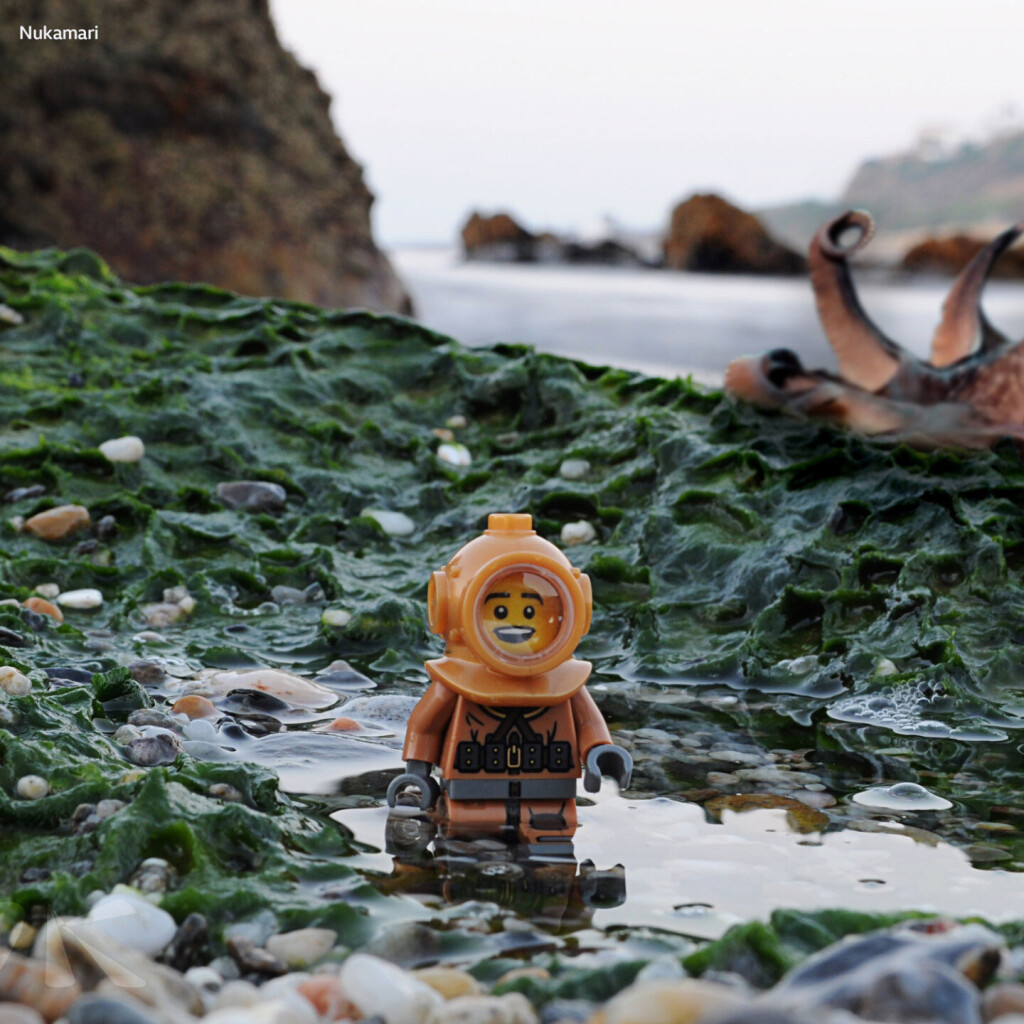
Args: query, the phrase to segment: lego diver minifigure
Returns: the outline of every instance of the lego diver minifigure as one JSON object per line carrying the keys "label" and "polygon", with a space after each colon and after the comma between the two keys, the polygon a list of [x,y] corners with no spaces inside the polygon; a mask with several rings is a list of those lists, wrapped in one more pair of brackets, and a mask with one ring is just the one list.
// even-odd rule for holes
{"label": "lego diver minifigure", "polygon": [[[633,767],[629,753],[613,743],[600,711],[584,686],[592,667],[572,654],[590,624],[592,604],[590,582],[558,548],[534,533],[530,514],[492,514],[486,532],[460,549],[443,570],[432,574],[428,596],[430,629],[446,638],[445,656],[424,665],[432,682],[410,717],[404,751],[406,770],[388,788],[388,805],[395,807],[400,792],[410,787],[418,792],[420,809],[430,809],[447,837],[499,836],[525,844],[532,853],[562,853],[576,830],[576,781],[582,774],[585,790],[596,793],[605,774],[626,788]],[[440,770],[440,786],[431,771],[434,766]]]}

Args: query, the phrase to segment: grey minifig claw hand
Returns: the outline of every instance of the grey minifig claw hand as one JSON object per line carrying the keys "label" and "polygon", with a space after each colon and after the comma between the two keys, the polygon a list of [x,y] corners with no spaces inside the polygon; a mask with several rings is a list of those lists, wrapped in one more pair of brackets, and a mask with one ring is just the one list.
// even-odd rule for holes
{"label": "grey minifig claw hand", "polygon": [[600,790],[602,776],[606,775],[615,779],[621,789],[628,788],[632,770],[632,760],[630,754],[620,746],[613,744],[602,744],[592,748],[587,755],[584,777],[584,789],[589,792],[596,792]]}
{"label": "grey minifig claw hand", "polygon": [[392,780],[387,789],[387,802],[389,807],[394,808],[397,803],[399,793],[408,786],[418,789],[420,810],[429,810],[435,805],[441,791],[436,781],[431,775],[431,766],[429,762],[409,759],[406,763],[406,771]]}

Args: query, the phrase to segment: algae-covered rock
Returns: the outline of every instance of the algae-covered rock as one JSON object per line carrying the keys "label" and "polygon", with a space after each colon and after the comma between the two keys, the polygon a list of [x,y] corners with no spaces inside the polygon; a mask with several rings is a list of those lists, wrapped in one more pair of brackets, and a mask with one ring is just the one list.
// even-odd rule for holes
{"label": "algae-covered rock", "polygon": [[[635,789],[654,795],[698,793],[726,808],[829,796],[805,813],[816,830],[877,813],[841,798],[881,782],[919,782],[955,807],[916,824],[965,845],[975,841],[973,822],[1020,817],[1020,672],[1024,479],[1017,451],[924,453],[889,447],[745,408],[689,383],[588,366],[513,345],[471,350],[404,320],[244,298],[206,286],[126,287],[90,252],[25,254],[0,251],[0,300],[25,321],[4,330],[0,353],[0,491],[25,519],[63,503],[89,508],[91,524],[60,545],[7,527],[1,552],[0,658],[30,683],[0,693],[0,899],[81,914],[87,893],[129,881],[147,858],[163,858],[174,870],[161,906],[178,920],[207,914],[217,949],[225,919],[270,910],[281,926],[332,928],[344,946],[360,941],[394,908],[346,864],[350,838],[328,815],[343,801],[382,799],[381,776],[397,763],[405,717],[357,715],[352,699],[412,703],[424,688],[423,660],[439,652],[426,624],[427,579],[496,510],[531,512],[540,533],[558,544],[566,525],[587,521],[595,536],[569,553],[594,583],[594,625],[578,652],[594,664],[594,694],[619,738],[638,752]],[[41,585],[103,595],[90,609],[64,604],[64,624],[20,605]],[[237,480],[275,484],[287,497],[272,509],[229,506],[217,487]],[[456,416],[473,465],[455,468],[436,457],[434,429]],[[313,703],[252,687],[266,665],[316,685]],[[142,609],[186,593],[192,614],[147,630]],[[97,448],[107,438],[145,437],[142,461],[113,464]],[[76,808],[110,799],[126,805],[90,829],[73,829]],[[177,700],[203,693],[202,730],[168,717]],[[164,764],[133,764],[129,749],[139,738],[165,749]],[[262,763],[286,765],[304,800],[284,795]],[[1014,828],[982,837],[1010,853],[1017,871],[1020,839]],[[41,776],[50,792],[34,801],[17,797],[18,778]],[[414,531],[387,530],[371,510],[406,517]],[[312,731],[343,714],[366,729]],[[566,982],[553,998],[591,998]],[[211,670],[228,683],[205,694]],[[586,473],[565,475],[566,462],[586,463]]]}

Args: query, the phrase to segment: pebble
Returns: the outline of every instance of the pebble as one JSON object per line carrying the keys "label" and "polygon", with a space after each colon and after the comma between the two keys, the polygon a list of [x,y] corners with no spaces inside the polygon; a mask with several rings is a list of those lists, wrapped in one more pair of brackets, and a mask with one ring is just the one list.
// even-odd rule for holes
{"label": "pebble", "polygon": [[67,1016],[68,1024],[159,1024],[158,1019],[146,1012],[141,1004],[133,1000],[118,998],[106,995],[85,994],[71,1008]]}
{"label": "pebble", "polygon": [[466,446],[459,443],[442,443],[437,450],[437,457],[442,461],[448,464],[459,467],[468,467],[472,462],[472,457],[470,451]]}
{"label": "pebble", "polygon": [[413,972],[415,978],[434,989],[446,1000],[464,996],[478,995],[482,993],[482,985],[471,975],[465,971],[454,968],[438,966],[420,969]]}
{"label": "pebble", "polygon": [[233,481],[218,484],[216,491],[217,496],[228,508],[270,513],[279,512],[285,507],[287,496],[285,489],[279,484],[262,481]]}
{"label": "pebble", "polygon": [[[95,813],[102,822],[127,806],[125,802],[121,800],[110,798],[99,800],[95,807]],[[143,864],[149,863],[148,861],[144,861]]]}
{"label": "pebble", "polygon": [[241,802],[243,798],[242,793],[235,787],[227,783],[216,783],[209,786],[208,793],[211,798],[218,799],[225,802]]}
{"label": "pebble", "polygon": [[267,951],[281,960],[291,969],[306,967],[319,961],[333,948],[337,941],[337,933],[330,929],[320,928],[306,928],[275,935],[268,939],[265,945]]}
{"label": "pebble", "polygon": [[15,789],[18,796],[23,799],[30,800],[40,799],[48,795],[50,791],[50,786],[47,780],[37,775],[26,775],[18,779]]}
{"label": "pebble", "polygon": [[317,1024],[316,1011],[308,1001],[296,995],[290,994],[278,999],[263,1002],[242,1008],[219,1009],[203,1018],[204,1024]]}
{"label": "pebble", "polygon": [[12,696],[24,696],[32,690],[31,681],[22,673],[12,666],[2,666],[0,670],[0,690]]}
{"label": "pebble", "polygon": [[141,439],[133,435],[128,435],[105,441],[99,445],[99,451],[111,462],[133,463],[141,460],[145,453],[145,446]]}
{"label": "pebble", "polygon": [[5,1001],[24,1004],[37,1011],[49,1022],[62,1016],[81,994],[80,987],[72,974],[61,966],[60,961],[52,960],[44,962],[29,959],[13,951],[4,957],[0,977],[0,1002]]}
{"label": "pebble", "polygon": [[550,972],[545,968],[538,966],[526,966],[524,967],[514,968],[501,975],[499,979],[495,982],[495,986],[502,985],[524,978],[530,978],[540,980],[545,980],[550,978]]}
{"label": "pebble", "polygon": [[918,783],[903,782],[889,786],[873,787],[867,790],[853,795],[852,802],[874,809],[898,811],[919,811],[947,809],[953,806],[951,802],[929,791]]}
{"label": "pebble", "polygon": [[500,996],[478,995],[461,996],[446,1002],[427,1013],[425,1024],[538,1024],[539,1019],[528,999],[522,993],[509,993]]}
{"label": "pebble", "polygon": [[986,1021],[1012,1014],[1024,1015],[1024,985],[1019,982],[1002,982],[994,984],[985,990],[982,999],[983,1014]]}
{"label": "pebble", "polygon": [[25,527],[25,517],[18,515],[8,518],[8,522],[12,529],[17,533],[21,533]]}
{"label": "pebble", "polygon": [[467,418],[461,414],[456,414],[449,417],[446,421],[446,426],[454,430],[467,428],[468,422]]}
{"label": "pebble", "polygon": [[296,991],[312,1004],[320,1017],[328,1021],[357,1018],[359,1012],[349,1001],[337,975],[323,974],[310,977],[299,984]]}
{"label": "pebble", "polygon": [[115,743],[120,746],[127,746],[133,741],[141,737],[142,733],[139,728],[131,724],[124,724],[115,731],[112,738]]}
{"label": "pebble", "polygon": [[8,305],[0,303],[0,323],[12,326],[17,326],[24,323],[24,316]]}
{"label": "pebble", "polygon": [[47,600],[56,598],[60,592],[60,585],[54,582],[47,582],[35,586],[35,593]]}
{"label": "pebble", "polygon": [[592,542],[597,536],[596,530],[589,522],[583,520],[565,524],[561,531],[561,541],[563,545],[570,547]]}
{"label": "pebble", "polygon": [[354,953],[343,964],[340,974],[341,983],[350,1000],[365,1017],[379,1015],[389,1024],[422,1024],[429,1013],[444,1002],[440,994],[402,969],[381,958],[362,953]]}
{"label": "pebble", "polygon": [[181,605],[171,603],[160,602],[146,604],[140,607],[140,612],[146,624],[156,629],[162,629],[186,617],[187,613]]}
{"label": "pebble", "polygon": [[326,731],[335,732],[341,732],[358,731],[363,728],[361,724],[351,718],[345,717],[340,717],[333,720],[327,727]]}
{"label": "pebble", "polygon": [[38,513],[25,521],[24,529],[46,541],[60,540],[90,525],[91,521],[88,510],[81,505],[70,504],[60,506]]}
{"label": "pebble", "polygon": [[272,587],[270,594],[271,600],[280,605],[303,605],[307,603],[308,597],[305,591],[296,588],[280,585]]}
{"label": "pebble", "polygon": [[214,704],[208,698],[193,694],[179,698],[172,706],[172,712],[176,714],[183,714],[192,720],[216,718],[220,717],[220,713]]}
{"label": "pebble", "polygon": [[96,533],[99,540],[104,541],[110,540],[117,532],[117,522],[113,515],[108,514],[102,517],[96,524]]}
{"label": "pebble", "polygon": [[267,950],[256,945],[253,940],[241,935],[233,935],[227,942],[227,950],[241,970],[267,976],[279,976],[287,973],[287,968],[280,958]]}
{"label": "pebble", "polygon": [[2,1003],[0,1007],[0,1024],[43,1024],[43,1018],[34,1010],[29,1007],[13,1003]]}
{"label": "pebble", "polygon": [[134,680],[144,686],[158,686],[168,677],[164,667],[160,662],[150,659],[140,659],[129,664],[128,668],[131,675]]}
{"label": "pebble", "polygon": [[325,626],[337,628],[342,628],[348,625],[351,621],[352,617],[351,613],[343,609],[325,609],[321,616],[321,621]]}
{"label": "pebble", "polygon": [[578,480],[584,478],[590,472],[591,466],[588,460],[580,459],[567,459],[562,462],[559,468],[559,475],[563,478],[569,480]]}
{"label": "pebble", "polygon": [[444,442],[455,442],[455,436],[452,430],[448,428],[433,428],[430,433],[435,437]]}
{"label": "pebble", "polygon": [[252,1006],[259,1000],[259,991],[255,985],[248,981],[240,979],[233,979],[225,982],[214,1004],[215,1009],[223,1009]]}
{"label": "pebble", "polygon": [[88,918],[95,928],[126,948],[138,951],[152,957],[159,955],[175,936],[178,927],[171,915],[157,907],[142,897],[123,886],[115,886],[113,891],[96,902],[89,911]]}
{"label": "pebble", "polygon": [[36,936],[37,929],[24,921],[20,921],[12,927],[8,936],[8,943],[11,948],[18,950],[31,948]]}
{"label": "pebble", "polygon": [[104,601],[103,595],[99,590],[90,588],[62,592],[57,598],[57,603],[62,606],[78,610],[94,609],[103,605]]}
{"label": "pebble", "polygon": [[[206,987],[207,993],[219,991],[224,979],[216,972],[206,967],[195,967],[209,933],[209,925],[206,916],[195,912],[188,915],[179,927],[164,953],[163,960],[169,966],[179,971],[199,970],[208,971],[215,983],[212,987]],[[169,871],[163,873],[164,889],[166,889]]]}
{"label": "pebble", "polygon": [[415,532],[416,527],[412,519],[403,513],[371,508],[362,509],[361,515],[374,520],[387,535],[400,537],[409,536]]}
{"label": "pebble", "polygon": [[[146,895],[164,893],[168,889],[171,872],[169,862],[162,858],[152,857],[144,860],[131,878],[131,886]],[[100,814],[100,808],[104,800],[97,807],[97,814]],[[179,928],[175,937],[181,932]],[[201,919],[201,915],[193,915]]]}
{"label": "pebble", "polygon": [[64,622],[64,616],[60,609],[49,601],[39,596],[29,597],[24,603],[24,606],[30,610],[40,614],[49,616],[54,619],[59,623]]}
{"label": "pebble", "polygon": [[745,1003],[734,990],[722,984],[696,979],[685,979],[678,981],[652,981],[635,983],[618,994],[605,1006],[602,1017],[604,1024],[688,1024],[738,1008]]}
{"label": "pebble", "polygon": [[127,746],[126,755],[134,764],[146,767],[171,764],[175,761],[181,750],[181,744],[177,737],[169,733],[160,733],[155,735],[141,736],[132,740]]}
{"label": "pebble", "polygon": [[8,503],[40,497],[46,494],[46,487],[41,484],[37,484],[24,487],[19,487],[7,492],[3,496],[3,502]]}

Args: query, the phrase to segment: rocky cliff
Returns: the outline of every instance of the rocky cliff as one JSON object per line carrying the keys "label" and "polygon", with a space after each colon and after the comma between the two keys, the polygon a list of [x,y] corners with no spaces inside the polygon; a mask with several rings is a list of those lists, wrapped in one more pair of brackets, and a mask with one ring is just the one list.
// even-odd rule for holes
{"label": "rocky cliff", "polygon": [[[279,45],[266,0],[149,0],[109,0],[101,7],[87,0],[4,0],[0,67],[0,243],[19,248],[85,245],[99,250],[121,274],[142,284],[167,279],[206,281],[249,294],[282,296],[327,306],[367,306],[378,310],[409,311],[409,299],[393,270],[372,239],[369,216],[372,200],[359,167],[336,135],[329,116],[329,99],[312,75]],[[99,41],[22,40],[19,26],[91,28],[98,23]]]}

